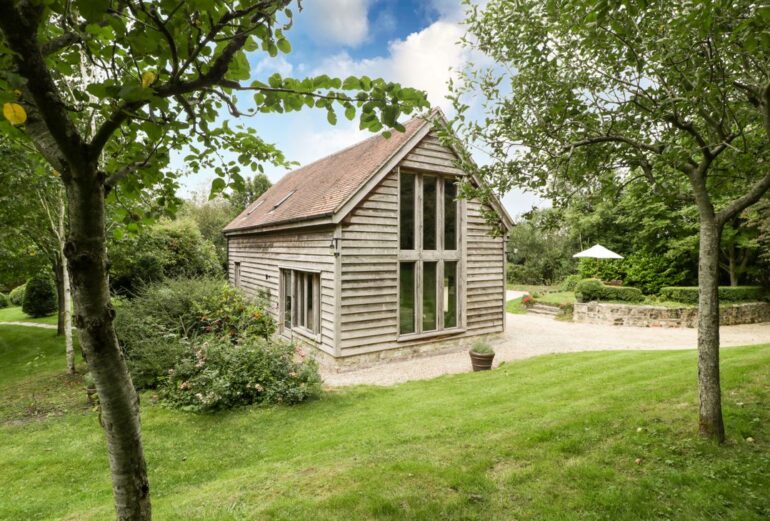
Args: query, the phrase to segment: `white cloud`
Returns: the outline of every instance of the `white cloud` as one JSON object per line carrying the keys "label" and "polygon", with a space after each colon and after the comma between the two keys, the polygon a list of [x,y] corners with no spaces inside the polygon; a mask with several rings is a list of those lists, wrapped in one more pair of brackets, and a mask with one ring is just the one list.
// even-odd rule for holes
{"label": "white cloud", "polygon": [[365,42],[370,32],[368,17],[369,0],[311,0],[303,5],[302,21],[307,22],[306,27],[312,38],[317,42],[325,45],[336,44],[355,46]]}
{"label": "white cloud", "polygon": [[467,51],[457,43],[463,32],[462,27],[456,23],[439,20],[421,31],[411,34],[404,39],[390,42],[387,56],[358,60],[353,60],[347,52],[339,53],[324,60],[318,67],[318,71],[337,76],[358,75],[367,75],[371,77],[382,77],[388,80],[398,82],[405,86],[418,88],[427,92],[430,102],[447,110],[450,104],[446,99],[448,92],[447,82],[451,74],[450,69],[456,70],[462,67],[467,58]]}

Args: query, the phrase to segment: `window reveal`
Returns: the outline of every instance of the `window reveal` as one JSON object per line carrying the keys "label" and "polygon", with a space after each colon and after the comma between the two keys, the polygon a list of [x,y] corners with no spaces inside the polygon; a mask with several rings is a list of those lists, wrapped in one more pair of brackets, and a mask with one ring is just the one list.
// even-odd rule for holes
{"label": "window reveal", "polygon": [[320,274],[288,269],[281,269],[281,290],[283,321],[284,329],[294,329],[299,328],[317,334],[320,330]]}

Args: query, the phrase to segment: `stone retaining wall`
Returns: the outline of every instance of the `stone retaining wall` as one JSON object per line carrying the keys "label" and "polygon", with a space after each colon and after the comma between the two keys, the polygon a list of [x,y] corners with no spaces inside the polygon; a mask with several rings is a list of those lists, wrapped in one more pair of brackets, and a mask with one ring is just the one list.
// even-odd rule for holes
{"label": "stone retaining wall", "polygon": [[[671,308],[655,306],[592,302],[588,303],[575,303],[574,308],[573,320],[576,322],[644,327],[697,327],[697,320],[698,312],[696,307]],[[770,303],[762,302],[752,302],[720,306],[720,325],[728,325],[749,324],[770,321]]]}

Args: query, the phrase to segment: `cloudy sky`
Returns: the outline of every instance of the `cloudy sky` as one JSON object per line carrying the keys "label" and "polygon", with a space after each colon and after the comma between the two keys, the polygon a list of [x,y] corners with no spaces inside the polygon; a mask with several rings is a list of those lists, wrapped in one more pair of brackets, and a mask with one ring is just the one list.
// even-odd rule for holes
{"label": "cloudy sky", "polygon": [[[302,11],[295,14],[295,26],[287,33],[294,49],[291,54],[276,58],[256,54],[252,69],[256,77],[263,79],[277,71],[285,76],[302,77],[319,74],[342,77],[350,75],[365,75],[382,78],[426,91],[432,104],[441,107],[447,115],[452,115],[451,104],[446,100],[447,82],[453,70],[461,69],[468,59],[468,51],[456,43],[464,33],[462,22],[463,15],[459,0],[304,0]],[[255,127],[266,141],[275,143],[289,159],[305,164],[366,138],[369,134],[358,130],[356,120],[350,122],[341,117],[336,127],[327,124],[325,112],[306,109],[302,112],[278,115],[259,115],[246,121]],[[515,216],[529,209],[539,201],[534,195],[517,192],[505,195],[504,202],[510,213]],[[183,178],[183,194],[207,190],[214,175],[201,172]],[[267,173],[273,182],[286,173],[283,169],[268,166]],[[476,161],[483,163],[485,158],[477,156]]]}

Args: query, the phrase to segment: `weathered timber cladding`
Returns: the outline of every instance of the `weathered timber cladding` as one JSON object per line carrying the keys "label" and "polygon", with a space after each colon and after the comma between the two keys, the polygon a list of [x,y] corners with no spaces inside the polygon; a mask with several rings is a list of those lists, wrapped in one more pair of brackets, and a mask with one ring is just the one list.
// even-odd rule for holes
{"label": "weathered timber cladding", "polygon": [[[481,203],[469,201],[459,207],[466,209],[466,215],[461,218],[461,249],[466,254],[461,264],[461,308],[463,312],[462,322],[466,332],[416,340],[398,341],[398,174],[394,171],[387,176],[351,213],[343,222],[341,234],[341,286],[339,351],[342,356],[359,354],[388,349],[406,348],[420,343],[502,332],[504,325],[504,239],[491,236],[492,228],[481,215]],[[400,167],[444,174],[462,174],[452,164],[452,152],[441,146],[436,139],[428,136],[401,163]],[[431,155],[424,154],[419,157],[420,166],[416,164],[415,153],[427,149]]]}
{"label": "weathered timber cladding", "polygon": [[335,301],[334,282],[335,260],[330,244],[333,233],[333,228],[318,230],[292,230],[278,233],[229,236],[228,249],[229,281],[234,284],[234,264],[240,261],[240,287],[251,297],[267,296],[269,300],[269,311],[275,320],[279,322],[279,269],[286,268],[320,273],[321,293],[321,315],[320,342],[297,333],[285,334],[296,341],[316,347],[334,355],[335,335]]}

